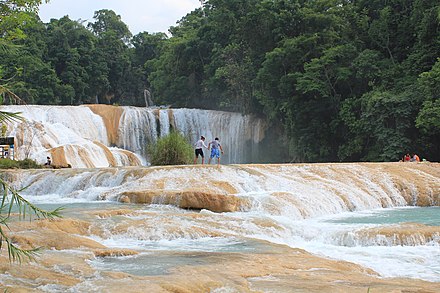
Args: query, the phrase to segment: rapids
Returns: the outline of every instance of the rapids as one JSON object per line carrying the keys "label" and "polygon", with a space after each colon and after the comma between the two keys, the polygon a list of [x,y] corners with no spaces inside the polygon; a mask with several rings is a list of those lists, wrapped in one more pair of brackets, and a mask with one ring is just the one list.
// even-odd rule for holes
{"label": "rapids", "polygon": [[[353,163],[349,164],[285,164],[251,165],[136,167],[24,170],[10,170],[2,172],[2,176],[17,188],[27,187],[20,193],[33,203],[48,209],[64,205],[64,219],[15,222],[10,232],[15,242],[24,247],[46,247],[39,260],[24,266],[8,265],[4,250],[0,262],[0,285],[7,289],[18,288],[26,291],[59,292],[119,292],[123,287],[126,292],[350,292],[440,291],[440,166],[436,163]],[[35,278],[37,270],[42,276]]]}

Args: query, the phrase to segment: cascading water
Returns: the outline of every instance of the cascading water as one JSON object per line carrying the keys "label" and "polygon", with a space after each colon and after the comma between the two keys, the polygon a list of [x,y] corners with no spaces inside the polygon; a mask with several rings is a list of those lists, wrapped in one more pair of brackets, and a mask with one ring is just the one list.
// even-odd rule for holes
{"label": "cascading water", "polygon": [[209,141],[217,137],[219,138],[225,151],[222,161],[225,163],[242,163],[250,161],[258,155],[256,151],[258,143],[263,139],[264,131],[264,126],[262,120],[235,113],[194,109],[156,109],[147,111],[142,108],[126,107],[120,122],[120,138],[118,146],[131,151],[141,154],[146,157],[146,145],[156,141],[158,137],[166,136],[170,131],[173,128],[185,134],[189,141],[196,142],[202,134]]}
{"label": "cascading water", "polygon": [[[140,253],[132,256],[89,259],[89,265],[99,271],[115,271],[141,276],[169,275],[180,266],[201,268],[202,275],[213,262],[224,262],[231,258],[245,259],[246,254],[254,254],[253,258],[272,254],[279,247],[300,248],[321,257],[349,261],[373,269],[383,277],[395,277],[421,279],[440,283],[438,254],[440,247],[439,205],[440,177],[437,164],[383,163],[379,164],[229,165],[225,166],[129,167],[89,169],[33,170],[14,170],[2,175],[17,188],[28,186],[22,193],[26,198],[43,207],[66,206],[66,216],[88,221],[87,239],[114,250],[133,250]],[[88,276],[71,290],[90,291],[90,284],[96,284],[101,276],[96,278]],[[325,265],[313,264],[309,272],[317,275],[316,282],[331,269]],[[235,209],[224,212],[212,212],[224,201],[238,204]],[[196,210],[189,210],[178,207],[196,205],[197,201],[202,204]],[[152,205],[147,201],[149,193],[153,194]],[[428,204],[438,207],[407,207]],[[287,257],[299,252],[290,252],[281,258]],[[117,200],[127,202],[123,205],[117,204]],[[169,199],[177,195],[175,202]],[[276,292],[291,292],[281,289]],[[211,261],[208,256],[215,256]]]}
{"label": "cascading water", "polygon": [[[44,262],[31,264],[40,272],[50,272],[43,278],[34,279],[25,266],[14,270],[3,268],[0,254],[0,286],[38,289],[43,292],[68,292],[111,291],[115,288],[135,286],[131,292],[151,290],[150,285],[158,283],[157,292],[161,292],[163,284],[176,284],[193,292],[217,292],[210,287],[215,283],[220,292],[242,292],[251,289],[261,292],[291,292],[293,279],[297,287],[307,274],[313,279],[301,291],[321,292],[322,287],[337,292],[349,292],[345,284],[357,284],[355,292],[366,292],[364,284],[388,291],[403,287],[409,290],[424,288],[428,292],[440,292],[440,222],[439,215],[440,175],[438,163],[395,163],[247,165],[145,167],[145,146],[174,129],[182,132],[193,142],[202,134],[209,140],[219,136],[226,153],[221,162],[237,163],[252,160],[258,153],[258,143],[263,139],[265,127],[261,120],[234,113],[188,109],[162,109],[90,105],[81,107],[41,106],[3,106],[1,111],[22,112],[27,122],[15,122],[7,134],[16,137],[17,156],[33,158],[43,163],[48,154],[57,162],[85,168],[2,171],[2,178],[18,189],[25,187],[20,193],[34,204],[44,208],[65,206],[64,220],[32,223],[13,222],[13,226],[22,225],[22,230],[10,231],[18,243],[41,243],[55,248],[42,251],[46,258]],[[378,272],[380,277],[399,277],[396,282],[374,277],[368,267]],[[329,258],[360,264],[362,269],[339,262],[331,264]],[[318,256],[319,261],[302,252],[297,247]],[[260,268],[243,277],[243,270]],[[340,272],[325,283],[327,276],[335,271]],[[201,282],[207,287],[190,287]],[[120,272],[138,276],[128,277]],[[188,271],[191,277],[180,274]],[[353,278],[353,269],[359,273]],[[111,257],[98,257],[101,253]],[[223,262],[227,266],[218,269]]]}
{"label": "cascading water", "polygon": [[190,143],[194,143],[202,134],[209,140],[219,137],[225,152],[221,162],[228,163],[241,163],[253,161],[258,155],[258,144],[264,137],[265,126],[262,120],[236,113],[193,109],[168,109],[125,107],[119,107],[100,105],[78,106],[1,106],[2,111],[13,112],[21,112],[25,122],[16,122],[9,126],[8,136],[16,136],[16,157],[20,159],[30,158],[42,163],[48,155],[54,156],[54,163],[61,165],[69,164],[73,167],[99,167],[137,165],[147,165],[147,145],[154,142],[174,129],[183,133],[188,139]]}
{"label": "cascading water", "polygon": [[148,144],[156,142],[158,137],[160,137],[160,133],[157,132],[158,123],[156,115],[153,111],[146,111],[143,108],[127,107],[122,114],[120,121],[120,126],[118,132],[118,136],[119,140],[117,145],[127,150],[140,154],[144,157],[147,157],[146,150]]}

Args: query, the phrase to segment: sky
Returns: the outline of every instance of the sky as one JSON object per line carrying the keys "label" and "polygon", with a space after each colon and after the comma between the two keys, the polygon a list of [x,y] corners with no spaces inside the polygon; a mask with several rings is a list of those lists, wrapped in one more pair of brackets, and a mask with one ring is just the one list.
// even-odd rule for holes
{"label": "sky", "polygon": [[49,3],[40,5],[39,10],[40,19],[45,23],[49,22],[53,18],[58,19],[66,15],[73,20],[83,20],[86,24],[93,21],[94,12],[103,9],[108,9],[113,10],[116,14],[121,16],[122,21],[128,26],[130,31],[133,35],[145,31],[150,33],[161,32],[167,33],[170,26],[175,26],[177,21],[187,14],[200,6],[200,0],[72,0],[50,0]]}

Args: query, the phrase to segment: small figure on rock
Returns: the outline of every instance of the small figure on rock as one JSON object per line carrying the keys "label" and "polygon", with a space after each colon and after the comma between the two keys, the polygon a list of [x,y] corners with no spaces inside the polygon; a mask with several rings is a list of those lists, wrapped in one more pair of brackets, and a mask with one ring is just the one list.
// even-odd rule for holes
{"label": "small figure on rock", "polygon": [[50,166],[52,162],[51,161],[50,157],[47,157],[47,160],[45,164],[43,165],[47,166]]}

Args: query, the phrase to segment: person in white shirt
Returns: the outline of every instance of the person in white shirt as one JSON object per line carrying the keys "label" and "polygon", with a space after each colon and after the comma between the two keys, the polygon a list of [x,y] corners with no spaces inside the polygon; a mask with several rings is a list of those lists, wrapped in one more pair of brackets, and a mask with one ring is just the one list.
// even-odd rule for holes
{"label": "person in white shirt", "polygon": [[205,141],[205,137],[203,136],[201,136],[200,140],[197,141],[194,146],[195,146],[195,153],[194,164],[197,164],[197,162],[199,155],[201,156],[202,160],[202,166],[204,163],[204,158],[203,147],[208,148],[204,142]]}

